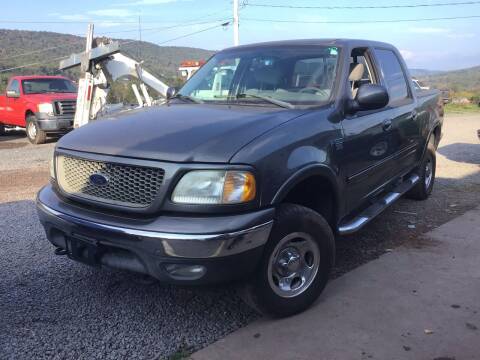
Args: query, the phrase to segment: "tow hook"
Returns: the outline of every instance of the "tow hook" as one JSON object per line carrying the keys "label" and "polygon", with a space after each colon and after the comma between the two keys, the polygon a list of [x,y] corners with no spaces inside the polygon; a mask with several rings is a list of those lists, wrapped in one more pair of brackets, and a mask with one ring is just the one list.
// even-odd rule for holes
{"label": "tow hook", "polygon": [[67,255],[67,253],[68,253],[66,249],[58,248],[57,247],[54,251],[54,254],[57,255],[61,256],[62,255]]}

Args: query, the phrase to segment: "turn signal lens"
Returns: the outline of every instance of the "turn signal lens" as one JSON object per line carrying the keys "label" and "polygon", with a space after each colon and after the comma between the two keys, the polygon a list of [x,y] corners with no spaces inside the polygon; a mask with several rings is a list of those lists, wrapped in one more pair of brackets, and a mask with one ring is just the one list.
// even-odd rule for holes
{"label": "turn signal lens", "polygon": [[234,203],[239,203],[246,202],[250,201],[254,199],[256,194],[256,184],[254,176],[250,172],[238,171],[227,171],[224,184],[223,193],[223,203],[229,204]]}
{"label": "turn signal lens", "polygon": [[256,195],[256,183],[253,174],[247,171],[204,170],[197,170],[189,172],[182,177],[175,188],[172,197],[172,201],[176,203],[191,204],[233,204],[247,202],[253,200]]}
{"label": "turn signal lens", "polygon": [[55,172],[55,155],[53,155],[50,161],[50,167],[49,165],[50,171],[50,176],[52,179],[56,179]]}

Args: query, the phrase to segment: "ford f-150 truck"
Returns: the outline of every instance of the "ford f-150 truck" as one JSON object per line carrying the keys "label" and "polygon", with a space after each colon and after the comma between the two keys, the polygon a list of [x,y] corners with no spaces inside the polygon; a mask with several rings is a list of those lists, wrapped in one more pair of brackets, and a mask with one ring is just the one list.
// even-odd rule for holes
{"label": "ford f-150 truck", "polygon": [[0,135],[5,134],[5,127],[24,127],[29,141],[34,144],[44,143],[48,134],[62,134],[72,129],[76,103],[76,88],[74,83],[67,78],[59,76],[17,76],[10,79],[4,95],[0,95]]}
{"label": "ford f-150 truck", "polygon": [[320,294],[327,282],[335,257],[335,236],[356,232],[403,195],[422,200],[430,196],[435,178],[435,152],[441,137],[442,121],[438,91],[414,92],[410,75],[399,52],[390,44],[357,40],[296,40],[248,45],[226,49],[216,54],[163,106],[89,124],[66,135],[57,144],[52,162],[51,183],[38,192],[37,212],[56,253],[87,264],[125,269],[152,276],[162,281],[180,284],[201,284],[242,279],[248,300],[263,312],[277,316],[287,316],[306,309]]}

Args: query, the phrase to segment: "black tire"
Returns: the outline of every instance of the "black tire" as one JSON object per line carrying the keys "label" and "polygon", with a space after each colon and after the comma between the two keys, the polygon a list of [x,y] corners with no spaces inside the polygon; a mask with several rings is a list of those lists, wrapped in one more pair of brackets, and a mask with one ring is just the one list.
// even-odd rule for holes
{"label": "black tire", "polygon": [[[408,192],[407,191],[406,197],[416,200],[426,200],[430,195],[433,189],[434,184],[435,180],[436,168],[436,150],[434,145],[434,141],[430,141],[427,149],[422,160],[421,164],[417,170],[417,174],[419,175],[420,179],[418,183]],[[431,181],[427,181],[429,174],[427,167],[428,162],[431,166],[430,170],[431,174]]]}
{"label": "black tire", "polygon": [[26,132],[28,140],[33,144],[41,144],[45,143],[46,139],[46,133],[42,130],[39,127],[34,115],[29,115],[26,119]]}
{"label": "black tire", "polygon": [[[261,262],[257,271],[252,278],[243,289],[242,298],[250,305],[263,314],[275,317],[283,317],[290,316],[305,310],[317,299],[325,287],[331,270],[334,264],[335,254],[335,242],[333,233],[328,223],[321,215],[310,209],[302,206],[291,204],[285,204],[280,206],[276,213],[274,224],[268,241],[265,247]],[[311,281],[300,294],[290,297],[281,296],[277,292],[281,290],[274,280],[275,274],[269,279],[272,273],[269,263],[274,263],[274,259],[279,257],[286,250],[281,248],[276,250],[277,245],[281,246],[282,242],[289,237],[296,236],[295,233],[308,235],[310,245],[318,247],[319,253],[318,271],[310,276]],[[279,254],[276,258],[274,252]],[[287,245],[287,250],[291,248]]]}
{"label": "black tire", "polygon": [[5,126],[2,124],[0,124],[0,136],[1,136],[5,135],[6,131],[5,130]]}

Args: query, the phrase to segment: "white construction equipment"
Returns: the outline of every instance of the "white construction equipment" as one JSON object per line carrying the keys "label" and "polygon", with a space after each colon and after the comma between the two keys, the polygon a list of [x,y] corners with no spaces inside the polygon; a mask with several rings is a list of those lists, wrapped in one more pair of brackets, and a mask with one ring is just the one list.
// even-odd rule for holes
{"label": "white construction equipment", "polygon": [[162,97],[167,98],[174,93],[174,90],[146,70],[142,68],[141,63],[120,53],[120,46],[118,42],[113,42],[108,39],[93,39],[93,23],[88,26],[86,52],[71,55],[68,59],[60,61],[59,69],[64,70],[80,65],[84,75],[79,81],[77,101],[74,122],[74,128],[82,126],[106,113],[107,97],[111,82],[123,77],[133,77],[141,80],[140,88],[145,100],[143,101],[135,84],[132,87],[140,106],[150,106],[154,104],[145,85],[157,91]]}

